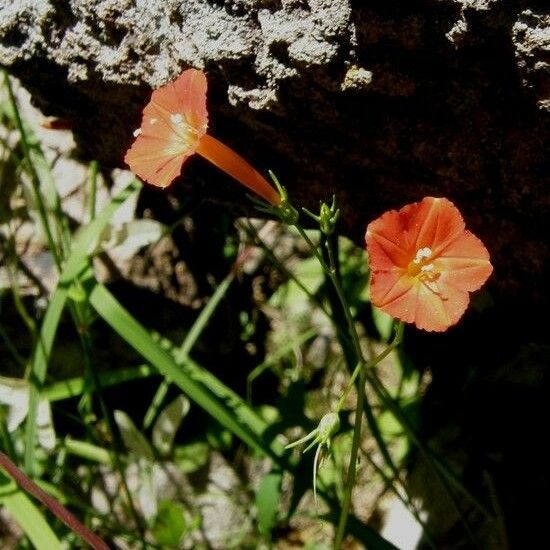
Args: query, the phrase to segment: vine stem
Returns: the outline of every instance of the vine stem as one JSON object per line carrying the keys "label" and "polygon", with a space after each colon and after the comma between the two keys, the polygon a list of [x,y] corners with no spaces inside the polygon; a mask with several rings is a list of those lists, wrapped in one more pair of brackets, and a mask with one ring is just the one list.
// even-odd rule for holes
{"label": "vine stem", "polygon": [[[360,390],[357,394],[357,403],[355,413],[355,419],[352,445],[343,501],[340,515],[335,537],[334,546],[335,550],[339,550],[344,537],[351,504],[352,493],[355,482],[357,461],[358,452],[360,445],[363,410],[364,406],[364,391]],[[359,373],[359,387],[363,389],[366,381],[366,369],[362,368]]]}
{"label": "vine stem", "polygon": [[329,238],[325,243],[329,261],[328,265],[318,248],[299,224],[294,224],[296,229],[309,246],[317,258],[322,268],[331,281],[343,310],[351,339],[355,358],[357,363],[343,397],[338,404],[340,408],[358,376],[359,376],[353,438],[344,496],[334,543],[335,550],[339,550],[344,537],[351,504],[351,500],[356,474],[357,458],[360,445],[362,418],[365,407],[365,394],[364,390],[368,371],[388,355],[400,342],[403,331],[402,322],[398,326],[396,336],[393,341],[384,352],[368,363],[365,361],[355,324],[351,311],[338,277],[336,260]]}
{"label": "vine stem", "polygon": [[81,523],[75,516],[56,500],[48,494],[29,478],[0,450],[0,465],[14,480],[23,490],[32,495],[48,508],[54,515],[68,527],[77,534],[95,550],[109,550],[109,546],[98,536]]}
{"label": "vine stem", "polygon": [[351,504],[352,494],[356,476],[357,457],[361,441],[361,431],[365,392],[364,391],[368,372],[377,365],[394,349],[400,344],[402,338],[404,326],[402,322],[399,322],[396,329],[395,337],[385,350],[372,360],[366,364],[362,361],[358,364],[353,373],[349,383],[343,395],[338,404],[338,410],[342,406],[354,383],[355,377],[359,376],[357,399],[352,445],[343,501],[335,538],[334,546],[335,550],[339,550],[344,537]]}
{"label": "vine stem", "polygon": [[[404,323],[400,321],[397,325],[395,335],[391,343],[387,346],[385,350],[365,365],[363,370],[368,371],[376,366],[391,353],[394,349],[400,345],[402,339],[404,328]],[[340,411],[354,384],[355,380],[362,369],[362,364],[359,363],[352,374],[347,386],[336,407],[336,412]]]}

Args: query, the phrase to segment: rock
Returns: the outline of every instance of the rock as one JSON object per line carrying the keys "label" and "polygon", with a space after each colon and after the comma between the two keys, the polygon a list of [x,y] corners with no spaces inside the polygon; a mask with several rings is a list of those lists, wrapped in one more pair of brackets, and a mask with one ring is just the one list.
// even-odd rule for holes
{"label": "rock", "polygon": [[540,109],[550,112],[550,14],[534,13],[530,10],[524,10],[520,15],[512,30],[517,63],[523,77],[523,85],[533,90],[537,99],[537,103]]}
{"label": "rock", "polygon": [[[549,66],[549,9],[543,0],[512,3],[501,0],[441,0],[437,2],[322,0],[121,0],[22,1],[0,0],[0,62],[32,92],[36,104],[46,113],[70,119],[83,158],[99,160],[104,167],[120,166],[151,88],[163,84],[191,65],[206,70],[210,78],[211,131],[246,155],[261,169],[274,168],[299,203],[311,207],[336,192],[342,208],[343,230],[361,243],[366,223],[385,210],[430,195],[448,196],[464,211],[469,227],[487,243],[496,263],[493,288],[525,306],[545,300],[545,269],[549,258],[548,146],[550,107]],[[240,204],[243,193],[222,182],[207,187],[209,198]],[[197,194],[205,192],[196,180],[218,178],[217,172],[194,162],[189,171]]]}

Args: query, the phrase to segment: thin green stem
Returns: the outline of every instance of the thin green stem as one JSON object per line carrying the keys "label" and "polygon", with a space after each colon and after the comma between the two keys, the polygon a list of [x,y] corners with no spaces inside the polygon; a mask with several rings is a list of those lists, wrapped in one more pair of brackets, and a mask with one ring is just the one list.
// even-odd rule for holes
{"label": "thin green stem", "polygon": [[353,388],[355,380],[362,369],[369,370],[375,367],[384,359],[396,348],[401,344],[404,328],[403,322],[399,322],[396,327],[395,335],[391,343],[386,348],[386,349],[364,366],[360,362],[356,367],[351,376],[347,386],[336,407],[336,412],[340,411],[347,397]]}
{"label": "thin green stem", "polygon": [[355,422],[350,457],[343,501],[339,520],[335,536],[334,549],[339,550],[344,537],[351,504],[352,493],[355,482],[358,451],[360,446],[362,421],[364,402],[364,391],[361,389],[365,387],[366,375],[366,369],[360,369],[359,382],[360,391],[358,391],[357,403],[355,413]]}
{"label": "thin green stem", "polygon": [[25,157],[28,163],[31,177],[31,185],[42,226],[50,249],[57,267],[60,268],[61,264],[61,257],[52,233],[49,223],[47,212],[41,197],[39,183],[39,178],[32,160],[26,132],[17,106],[17,102],[7,72],[2,68],[5,85],[8,92],[9,101],[13,111],[16,125],[21,137],[21,143]]}
{"label": "thin green stem", "polygon": [[327,275],[330,275],[331,270],[325,261],[319,249],[313,242],[306,232],[299,224],[295,224],[294,226],[300,235],[308,245],[313,253],[314,253],[320,264]]}
{"label": "thin green stem", "polygon": [[275,255],[270,248],[262,239],[252,224],[248,221],[249,226],[247,227],[241,225],[242,229],[252,238],[255,244],[261,248],[270,260],[281,272],[295,283],[304,293],[325,315],[329,319],[331,319],[331,314],[317,296],[310,292],[307,288]]}

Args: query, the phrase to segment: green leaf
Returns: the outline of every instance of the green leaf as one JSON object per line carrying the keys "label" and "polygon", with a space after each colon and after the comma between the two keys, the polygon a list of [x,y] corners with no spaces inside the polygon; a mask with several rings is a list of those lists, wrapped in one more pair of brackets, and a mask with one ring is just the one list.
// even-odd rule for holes
{"label": "green leaf", "polygon": [[277,514],[281,488],[282,474],[281,470],[274,470],[265,475],[256,493],[257,520],[260,533],[266,537],[270,537],[271,533],[277,522]]}
{"label": "green leaf", "polygon": [[89,460],[100,463],[101,464],[112,465],[112,459],[109,451],[103,448],[84,441],[77,440],[67,437],[64,441],[64,446],[67,453]]}
{"label": "green leaf", "polygon": [[225,386],[216,378],[189,359],[182,365],[178,365],[174,360],[152,337],[147,330],[132,317],[129,313],[103,285],[97,284],[90,293],[90,303],[101,317],[124,339],[167,378],[175,384],[192,400],[224,426],[252,448],[271,457],[280,465],[287,465],[282,444],[278,441],[264,441],[263,434],[268,426],[240,397]]}
{"label": "green leaf", "polygon": [[18,524],[28,537],[37,550],[54,550],[61,549],[61,543],[47,522],[44,516],[24,492],[18,489],[17,485],[0,473],[0,504],[4,506],[14,520]]}
{"label": "green leaf", "polygon": [[116,423],[119,429],[123,441],[127,449],[137,457],[146,459],[152,463],[155,459],[153,451],[145,437],[139,432],[131,418],[124,412],[120,410],[115,410],[113,414]]}
{"label": "green leaf", "polygon": [[177,465],[180,471],[186,474],[194,472],[206,465],[209,458],[210,446],[205,442],[201,441],[197,441],[188,444],[176,447],[174,454],[174,461]]}
{"label": "green leaf", "polygon": [[188,399],[184,395],[180,395],[173,401],[162,411],[154,425],[152,433],[152,441],[154,446],[161,455],[167,455],[170,451],[177,431],[183,419],[187,414],[190,408],[190,404]]}
{"label": "green leaf", "polygon": [[172,548],[177,548],[183,535],[188,529],[187,523],[185,517],[185,510],[181,504],[175,502],[164,500],[159,504],[159,510],[152,528],[152,533],[158,544]]}

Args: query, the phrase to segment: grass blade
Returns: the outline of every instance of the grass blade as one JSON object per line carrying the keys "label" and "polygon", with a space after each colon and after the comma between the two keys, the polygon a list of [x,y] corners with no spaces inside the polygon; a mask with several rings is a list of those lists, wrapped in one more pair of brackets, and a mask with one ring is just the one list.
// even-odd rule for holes
{"label": "grass blade", "polygon": [[[153,368],[144,364],[137,367],[118,369],[114,371],[103,372],[98,374],[102,388],[104,388],[130,381],[154,376],[158,374]],[[42,390],[41,395],[46,398],[51,402],[59,401],[81,395],[84,389],[85,381],[83,377],[77,377],[50,384]]]}
{"label": "grass blade", "polygon": [[36,346],[32,356],[30,374],[29,408],[26,425],[24,464],[26,470],[31,476],[34,468],[34,456],[36,436],[37,412],[40,391],[45,380],[50,355],[60,319],[67,300],[68,292],[75,279],[89,267],[88,257],[92,246],[112,217],[115,212],[131,195],[139,190],[140,184],[135,180],[116,196],[102,211],[98,217],[81,231],[73,240],[71,253],[61,274],[59,283],[51,299],[39,332]]}
{"label": "grass blade", "polygon": [[[231,284],[234,278],[234,274],[232,270],[218,286],[204,308],[203,308],[187,334],[181,346],[175,352],[175,359],[179,364],[185,360],[211,318],[220,302],[225,295]],[[145,430],[151,425],[165,397],[169,387],[169,382],[165,379],[159,387],[145,415],[143,423]]]}
{"label": "grass blade", "polygon": [[[157,369],[161,374],[174,383],[192,400],[250,447],[269,456],[280,466],[287,467],[283,446],[276,441],[266,442],[262,436],[268,426],[240,397],[195,363],[187,360],[184,369],[155,341],[149,333],[116,299],[104,285],[97,284],[90,293],[90,302],[98,314],[125,340]],[[209,381],[205,386],[204,381]]]}
{"label": "grass blade", "polygon": [[61,543],[45,519],[43,515],[37,507],[29,498],[25,493],[21,491],[13,481],[7,481],[2,475],[3,481],[0,477],[0,504],[5,507],[13,519],[22,529],[37,550],[54,550],[61,549]]}

